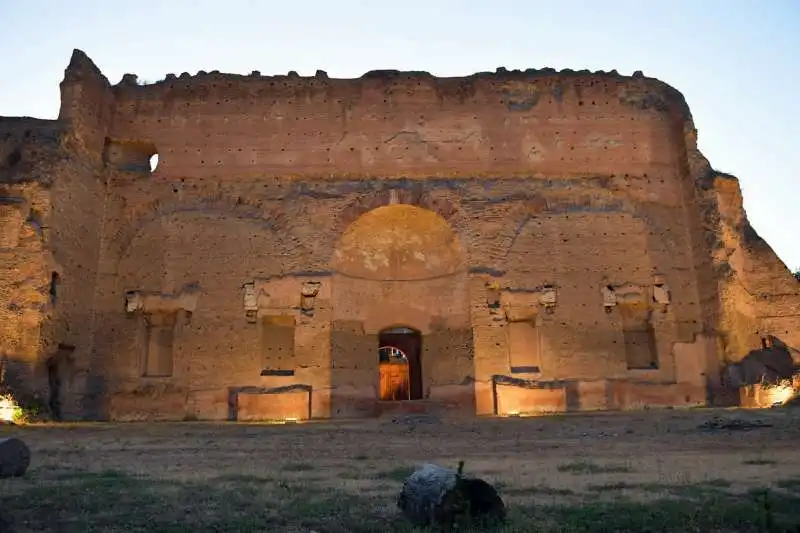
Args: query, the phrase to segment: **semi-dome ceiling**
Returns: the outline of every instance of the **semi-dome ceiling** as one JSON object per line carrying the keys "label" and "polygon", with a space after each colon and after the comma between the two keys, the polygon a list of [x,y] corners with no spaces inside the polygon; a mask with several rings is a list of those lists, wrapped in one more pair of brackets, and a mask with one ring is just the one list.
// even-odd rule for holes
{"label": "semi-dome ceiling", "polygon": [[446,221],[436,213],[414,206],[401,204],[380,207],[366,213],[350,225],[344,233],[334,254],[333,267],[336,272],[353,277],[376,280],[420,280],[452,274],[461,269],[464,263],[463,249],[457,236]]}

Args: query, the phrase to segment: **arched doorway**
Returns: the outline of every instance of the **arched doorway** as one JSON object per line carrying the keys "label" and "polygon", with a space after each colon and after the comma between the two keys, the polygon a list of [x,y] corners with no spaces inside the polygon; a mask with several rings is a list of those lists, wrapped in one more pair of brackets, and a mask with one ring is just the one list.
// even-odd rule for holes
{"label": "arched doorway", "polygon": [[466,251],[456,230],[438,213],[412,205],[391,204],[363,213],[346,228],[336,245],[330,261],[331,283],[331,412],[340,417],[378,416],[395,411],[422,412],[429,408],[447,408],[457,403],[471,404],[471,400],[453,399],[457,394],[469,399],[475,387],[467,378],[473,375],[470,281]]}
{"label": "arched doorway", "polygon": [[418,400],[422,398],[421,345],[421,333],[413,329],[404,327],[397,327],[380,331],[378,351],[379,361],[379,400],[386,401]]}

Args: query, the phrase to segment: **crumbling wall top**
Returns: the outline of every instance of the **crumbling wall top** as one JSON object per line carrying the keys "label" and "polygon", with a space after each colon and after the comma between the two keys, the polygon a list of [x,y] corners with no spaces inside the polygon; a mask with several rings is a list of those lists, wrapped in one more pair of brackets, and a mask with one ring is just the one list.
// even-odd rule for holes
{"label": "crumbling wall top", "polygon": [[67,129],[61,122],[54,120],[37,119],[28,117],[0,117],[0,184],[21,183],[34,181],[46,184],[51,183],[52,175],[44,170],[52,163],[60,158],[59,151]]}
{"label": "crumbling wall top", "polygon": [[65,70],[64,79],[65,82],[77,82],[84,81],[88,79],[100,79],[104,81],[106,85],[110,85],[109,81],[92,60],[82,50],[74,49],[69,63]]}
{"label": "crumbling wall top", "polygon": [[277,96],[333,88],[352,87],[387,88],[392,86],[413,87],[432,87],[439,95],[468,95],[478,86],[503,86],[507,84],[523,82],[540,84],[562,90],[571,87],[588,92],[594,89],[627,88],[639,95],[626,103],[644,110],[653,109],[660,111],[675,110],[686,120],[692,121],[690,110],[683,95],[677,89],[655,78],[647,77],[639,70],[628,76],[621,75],[616,71],[598,71],[548,68],[519,70],[511,70],[501,67],[494,72],[481,72],[459,77],[437,77],[425,71],[373,70],[357,78],[331,78],[324,70],[317,70],[314,76],[301,76],[294,70],[285,75],[263,75],[256,70],[247,75],[200,71],[195,76],[185,72],[179,75],[171,73],[158,82],[147,84],[141,83],[135,74],[126,74],[119,83],[113,86],[115,93],[130,98],[158,99],[173,96],[190,97],[191,93],[207,97],[212,94],[220,98],[235,98],[244,84],[264,96],[273,95]]}

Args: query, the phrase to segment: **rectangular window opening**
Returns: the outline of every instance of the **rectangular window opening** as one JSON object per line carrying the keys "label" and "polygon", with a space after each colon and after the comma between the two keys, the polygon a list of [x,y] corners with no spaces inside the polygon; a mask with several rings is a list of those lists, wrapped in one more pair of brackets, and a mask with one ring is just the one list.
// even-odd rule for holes
{"label": "rectangular window opening", "polygon": [[153,313],[145,316],[146,340],[144,369],[143,376],[148,377],[168,377],[173,375],[173,356],[177,313]]}
{"label": "rectangular window opening", "polygon": [[281,315],[261,317],[261,376],[293,376],[295,368],[295,318],[291,316]]}
{"label": "rectangular window opening", "polygon": [[655,334],[652,325],[647,324],[638,327],[623,330],[627,368],[630,370],[646,370],[658,369],[658,361]]}
{"label": "rectangular window opening", "polygon": [[537,326],[535,320],[526,320],[523,321],[508,322],[508,345],[510,372],[514,374],[541,373],[541,328]]}

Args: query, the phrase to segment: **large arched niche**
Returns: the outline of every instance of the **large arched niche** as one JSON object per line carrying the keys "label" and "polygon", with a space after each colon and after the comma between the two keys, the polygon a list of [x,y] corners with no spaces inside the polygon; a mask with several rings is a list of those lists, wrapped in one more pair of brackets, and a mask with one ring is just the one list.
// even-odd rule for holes
{"label": "large arched niche", "polygon": [[379,347],[381,330],[400,325],[413,328],[421,334],[421,401],[443,402],[449,406],[474,412],[474,392],[471,379],[474,373],[468,270],[465,250],[458,236],[447,221],[435,212],[409,204],[393,204],[375,208],[361,215],[346,228],[337,243],[331,260],[332,282],[331,292],[332,336],[332,416],[371,416],[386,408],[379,399]]}
{"label": "large arched niche", "polygon": [[331,268],[335,273],[354,278],[379,281],[416,281],[457,274],[466,269],[465,253],[461,241],[445,219],[432,211],[411,205],[400,204],[378,207],[360,216],[345,230],[334,252]]}

